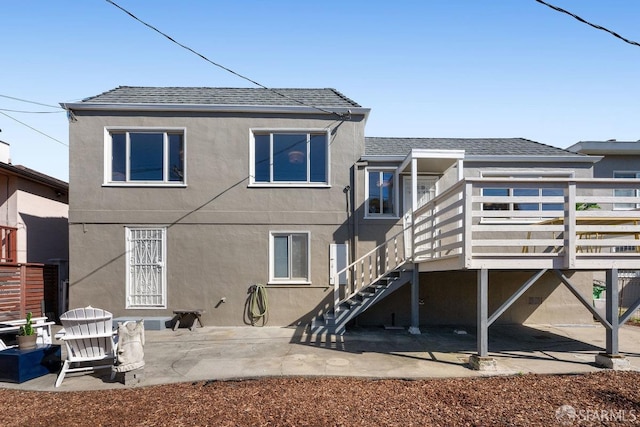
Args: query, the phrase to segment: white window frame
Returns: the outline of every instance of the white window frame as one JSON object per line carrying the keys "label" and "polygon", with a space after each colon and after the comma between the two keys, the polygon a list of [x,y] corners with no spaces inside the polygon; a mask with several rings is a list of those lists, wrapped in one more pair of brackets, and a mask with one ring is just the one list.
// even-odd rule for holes
{"label": "white window frame", "polygon": [[[250,172],[249,187],[293,187],[316,188],[326,188],[331,187],[331,152],[330,148],[331,142],[331,134],[330,129],[324,128],[251,128],[249,134],[249,170]],[[307,181],[273,181],[273,134],[307,134]],[[311,134],[324,134],[326,139],[326,182],[311,182],[309,176],[310,171],[309,164],[309,148],[310,144],[309,140]],[[255,180],[255,134],[269,134],[271,147],[270,152],[270,180],[267,182],[259,182]]]}
{"label": "white window frame", "polygon": [[[575,171],[558,171],[552,170],[546,171],[542,170],[533,172],[525,171],[480,171],[480,177],[503,178],[507,178],[511,177],[516,178],[543,178],[547,177],[554,178],[575,178]],[[481,217],[481,223],[512,223],[516,222],[521,223],[533,223],[537,222],[541,219],[537,217],[508,217],[506,214],[504,218],[489,218]],[[498,210],[507,214],[515,211],[513,208],[513,203],[510,203],[509,209],[502,210]],[[505,187],[504,189],[508,190],[510,196],[513,196],[513,187]],[[544,188],[542,184],[538,189],[540,193]],[[481,210],[484,210],[484,202],[481,206]]]}
{"label": "white window frame", "polygon": [[[167,308],[167,252],[167,226],[148,226],[127,226],[125,230],[126,254],[125,252],[126,262],[126,278],[125,282],[126,290],[126,300],[125,309],[162,309]],[[162,254],[163,258],[159,263],[162,267],[161,282],[161,289],[162,303],[153,305],[135,305],[131,303],[132,298],[131,291],[132,282],[131,278],[132,274],[131,256],[132,247],[131,240],[131,233],[135,230],[156,230],[162,232]]]}
{"label": "white window frame", "polygon": [[[186,187],[187,183],[187,129],[184,127],[138,127],[116,126],[104,127],[104,161],[103,186],[143,187]],[[168,133],[182,133],[183,141],[183,177],[182,181],[168,181],[168,162],[164,160],[163,180],[145,181],[112,181],[112,133],[127,132],[127,153],[129,153],[129,133],[164,133],[163,159],[166,160],[169,155]],[[126,164],[126,170],[127,176],[129,175],[130,163],[129,155],[127,155]]]}
{"label": "white window frame", "polygon": [[[311,235],[310,231],[288,230],[282,231],[269,231],[269,280],[268,284],[273,285],[281,284],[292,285],[311,285]],[[275,277],[275,251],[274,244],[276,236],[289,236],[289,249],[291,244],[291,236],[294,235],[306,235],[307,243],[307,273],[306,271],[307,280],[301,280],[298,278],[288,278],[284,279]],[[289,270],[291,271],[292,266],[291,259],[291,250],[289,250]]]}
{"label": "white window frame", "polygon": [[[620,177],[615,176],[618,174],[635,174],[635,178],[636,179],[640,179],[640,171],[632,170],[614,170],[613,173],[613,178],[616,179],[634,179],[634,178]],[[613,205],[613,210],[632,210],[640,208],[640,203],[636,203],[635,206],[622,206],[618,203]],[[635,192],[635,197],[640,197],[640,190],[636,189]],[[614,188],[613,193],[614,198],[616,190]],[[624,203],[626,205],[629,203]]]}
{"label": "white window frame", "polygon": [[[399,200],[399,194],[400,193],[398,168],[394,167],[377,167],[374,166],[365,168],[365,211],[365,219],[400,219]],[[373,172],[383,173],[388,172],[393,172],[393,184],[394,194],[392,194],[394,211],[393,213],[371,213],[369,206],[370,195],[369,192],[369,175]]]}

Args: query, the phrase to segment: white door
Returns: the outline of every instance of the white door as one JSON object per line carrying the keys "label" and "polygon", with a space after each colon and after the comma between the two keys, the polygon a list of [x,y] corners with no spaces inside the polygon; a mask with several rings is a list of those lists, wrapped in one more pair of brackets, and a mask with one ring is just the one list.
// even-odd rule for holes
{"label": "white door", "polygon": [[[404,240],[405,244],[405,253],[408,254],[412,253],[412,247],[411,232],[410,228],[412,221],[412,178],[407,176],[403,181],[403,225],[405,229],[405,236]],[[417,177],[417,208],[422,206],[436,196],[436,185],[437,177]]]}
{"label": "white door", "polygon": [[165,264],[166,242],[166,228],[127,228],[127,297],[126,308],[166,308],[166,279]]}
{"label": "white door", "polygon": [[[348,247],[349,249],[349,244],[330,244],[330,284],[334,285],[334,277],[337,272],[343,270],[349,264],[348,260],[349,252]],[[347,273],[345,272],[340,275],[338,279],[340,285],[347,285]]]}

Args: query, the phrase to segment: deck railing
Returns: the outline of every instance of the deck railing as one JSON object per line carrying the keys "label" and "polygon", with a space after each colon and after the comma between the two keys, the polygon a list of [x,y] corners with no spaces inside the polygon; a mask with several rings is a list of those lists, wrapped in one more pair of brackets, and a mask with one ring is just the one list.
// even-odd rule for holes
{"label": "deck railing", "polygon": [[334,286],[334,310],[339,312],[341,303],[352,298],[364,288],[378,280],[389,272],[394,270],[406,261],[404,239],[404,229],[341,270],[338,271],[332,275],[331,279]]}
{"label": "deck railing", "polygon": [[620,268],[640,268],[640,180],[626,179],[526,178],[467,178],[458,182],[415,211],[413,218],[413,260],[420,262],[450,262],[454,268],[526,268],[609,268],[613,265]]}

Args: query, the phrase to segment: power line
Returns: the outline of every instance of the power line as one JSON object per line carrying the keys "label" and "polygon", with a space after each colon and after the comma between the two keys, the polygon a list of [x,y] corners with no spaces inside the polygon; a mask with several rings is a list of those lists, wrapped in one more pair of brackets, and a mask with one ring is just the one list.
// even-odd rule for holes
{"label": "power line", "polygon": [[34,101],[27,100],[15,97],[0,94],[0,97],[6,98],[22,102],[29,103],[37,105],[39,105],[51,108],[59,109],[63,110],[62,107],[42,103]]}
{"label": "power line", "polygon": [[27,127],[36,132],[64,146],[68,147],[68,144],[65,143],[41,131],[17,119],[1,111],[0,110],[0,114],[1,114],[21,124],[26,127]]}
{"label": "power line", "polygon": [[305,106],[327,113],[336,115],[341,118],[349,116],[347,114],[339,113],[321,108],[316,106],[310,105],[265,86],[260,83],[233,70],[211,60],[202,54],[187,46],[177,41],[170,36],[148,23],[140,19],[132,13],[111,0],[104,0],[106,1],[130,16],[130,17],[163,36],[175,44],[187,50],[213,65],[222,69],[259,87],[270,91],[284,98],[288,99],[301,105]]}
{"label": "power line", "polygon": [[17,110],[0,108],[0,111],[10,112],[19,113],[39,114],[47,114],[54,113],[54,114],[58,113],[62,113],[65,111],[35,111]]}
{"label": "power line", "polygon": [[539,3],[559,12],[564,13],[574,18],[579,21],[592,27],[596,29],[604,31],[625,42],[632,45],[640,46],[640,43],[623,37],[615,32],[596,24],[594,24],[566,10],[548,3],[542,0],[534,0]]}

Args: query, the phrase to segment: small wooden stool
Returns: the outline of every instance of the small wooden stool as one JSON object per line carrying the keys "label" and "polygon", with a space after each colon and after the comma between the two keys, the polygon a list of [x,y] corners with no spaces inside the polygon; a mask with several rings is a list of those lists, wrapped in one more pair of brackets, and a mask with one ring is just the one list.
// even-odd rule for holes
{"label": "small wooden stool", "polygon": [[206,311],[202,309],[191,309],[189,310],[173,310],[174,315],[176,315],[176,320],[173,329],[174,331],[179,327],[181,323],[190,318],[192,318],[189,328],[191,332],[196,327],[196,323],[200,323],[200,327],[204,326],[200,316]]}

